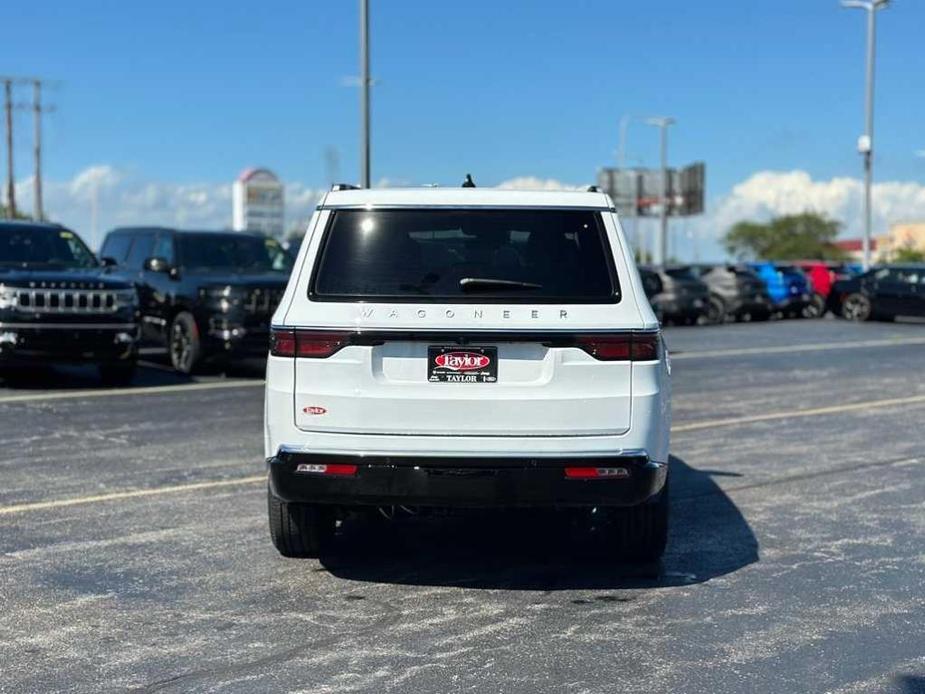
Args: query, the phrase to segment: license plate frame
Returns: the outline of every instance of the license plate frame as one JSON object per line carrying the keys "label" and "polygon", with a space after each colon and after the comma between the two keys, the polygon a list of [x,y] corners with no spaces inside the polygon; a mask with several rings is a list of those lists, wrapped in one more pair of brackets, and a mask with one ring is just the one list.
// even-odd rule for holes
{"label": "license plate frame", "polygon": [[[464,347],[460,346],[428,345],[427,380],[431,383],[479,384],[496,383],[498,379],[498,346]],[[486,359],[487,363],[479,363]]]}

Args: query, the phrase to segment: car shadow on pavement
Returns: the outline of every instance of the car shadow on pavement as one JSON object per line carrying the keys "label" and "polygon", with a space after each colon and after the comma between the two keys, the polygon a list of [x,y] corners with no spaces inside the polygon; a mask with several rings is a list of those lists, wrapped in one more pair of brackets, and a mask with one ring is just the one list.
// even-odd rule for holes
{"label": "car shadow on pavement", "polygon": [[341,579],[411,585],[523,590],[615,589],[689,585],[734,572],[758,560],[758,541],[739,509],[714,481],[712,472],[698,470],[672,456],[670,536],[668,548],[660,565],[621,564],[608,559],[583,527],[573,527],[568,516],[561,513],[476,511],[422,516],[406,515],[390,522],[370,515],[345,519],[332,554],[322,557],[322,568]]}

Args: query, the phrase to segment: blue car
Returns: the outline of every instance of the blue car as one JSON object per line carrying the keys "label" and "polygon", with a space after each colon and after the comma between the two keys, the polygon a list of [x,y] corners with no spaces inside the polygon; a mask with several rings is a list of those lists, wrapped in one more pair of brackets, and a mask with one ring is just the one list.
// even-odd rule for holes
{"label": "blue car", "polygon": [[802,270],[792,265],[778,264],[771,262],[753,262],[748,265],[765,284],[771,301],[773,310],[786,316],[795,317],[802,315],[805,308],[810,304],[812,297],[812,288],[805,274]]}

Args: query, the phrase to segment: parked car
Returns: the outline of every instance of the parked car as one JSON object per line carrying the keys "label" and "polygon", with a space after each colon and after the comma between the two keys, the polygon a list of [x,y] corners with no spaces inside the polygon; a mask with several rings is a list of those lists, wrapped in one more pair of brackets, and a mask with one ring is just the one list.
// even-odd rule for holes
{"label": "parked car", "polygon": [[134,279],[140,294],[143,340],[167,347],[171,365],[180,373],[190,373],[206,358],[266,357],[269,346],[270,318],[281,298],[293,261],[275,239],[241,232],[183,231],[164,228],[135,227],[115,229],[106,236],[101,251],[103,258]]}
{"label": "parked car", "polygon": [[645,269],[658,275],[663,289],[654,297],[666,322],[693,325],[707,318],[709,306],[709,288],[691,270],[690,266],[678,266],[659,268],[652,266]]}
{"label": "parked car", "polygon": [[655,560],[665,548],[668,511],[670,392],[667,358],[655,315],[651,311],[609,198],[601,193],[467,189],[371,189],[329,191],[318,207],[286,294],[292,299],[275,312],[265,394],[265,443],[269,474],[269,525],[273,543],[284,556],[313,556],[329,548],[337,519],[352,511],[382,507],[555,507],[595,524],[609,551],[624,556]]}
{"label": "parked car", "polygon": [[786,317],[800,317],[811,300],[811,291],[809,282],[806,276],[800,269],[793,265],[781,263],[777,264],[765,261],[747,264],[764,283],[772,304],[772,311]]}
{"label": "parked car", "polygon": [[664,319],[664,313],[658,298],[663,291],[663,285],[658,273],[646,268],[638,267],[644,293],[649,302],[651,307],[660,324]]}
{"label": "parked car", "polygon": [[849,320],[861,321],[872,320],[893,320],[899,316],[925,317],[925,263],[879,267],[849,279],[838,280],[833,285],[826,305],[833,313]]}
{"label": "parked car", "polygon": [[729,320],[767,320],[771,311],[771,301],[764,284],[751,270],[745,267],[727,264],[700,264],[691,266],[692,273],[708,285],[709,291],[709,306],[707,314],[709,323],[720,323]]}
{"label": "parked car", "polygon": [[820,317],[827,312],[827,301],[833,285],[838,279],[847,279],[859,273],[861,268],[856,265],[834,261],[809,260],[807,261],[795,261],[794,264],[806,274],[810,282],[811,290],[810,302],[804,308],[803,313],[804,317],[811,318]]}
{"label": "parked car", "polygon": [[124,384],[130,381],[136,366],[139,329],[138,297],[131,282],[110,274],[75,232],[56,224],[15,221],[0,222],[0,368],[6,369],[24,364],[77,363],[96,364],[105,383]]}

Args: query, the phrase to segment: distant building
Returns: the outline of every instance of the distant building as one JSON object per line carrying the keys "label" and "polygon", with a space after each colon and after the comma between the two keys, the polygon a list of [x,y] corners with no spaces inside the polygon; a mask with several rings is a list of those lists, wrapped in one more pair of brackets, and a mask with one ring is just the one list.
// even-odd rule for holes
{"label": "distant building", "polygon": [[879,237],[879,256],[886,260],[891,259],[899,250],[906,249],[925,253],[925,222],[906,222],[891,225],[889,231],[886,235]]}
{"label": "distant building", "polygon": [[[849,260],[859,262],[863,262],[863,240],[859,238],[845,239],[837,240],[833,243],[836,247],[845,253]],[[879,254],[878,250],[880,237],[871,237],[871,253],[875,262],[882,262],[879,258]]]}
{"label": "distant building", "polygon": [[242,172],[233,185],[233,229],[239,231],[256,231],[281,239],[284,233],[284,194],[283,185],[274,173],[265,168],[249,168]]}

